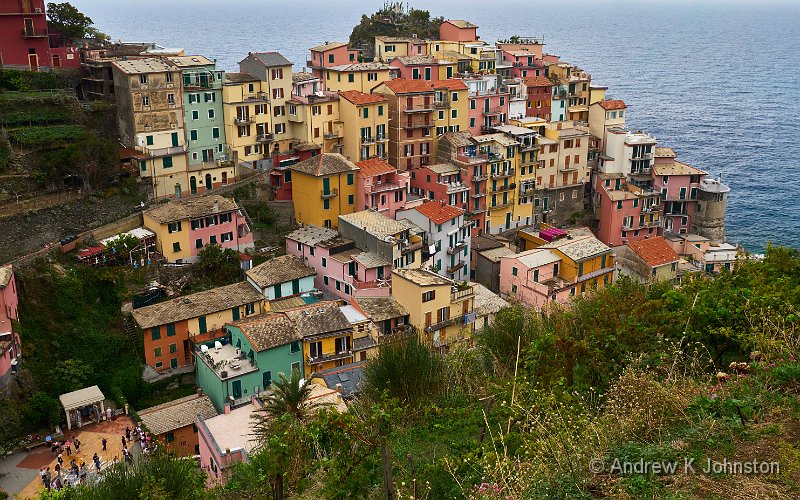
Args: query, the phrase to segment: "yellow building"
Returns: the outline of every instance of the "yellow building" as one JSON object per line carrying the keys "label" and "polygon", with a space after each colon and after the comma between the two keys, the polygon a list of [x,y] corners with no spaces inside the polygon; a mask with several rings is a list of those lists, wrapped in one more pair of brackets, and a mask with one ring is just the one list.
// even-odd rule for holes
{"label": "yellow building", "polygon": [[418,329],[421,336],[435,347],[447,348],[457,342],[470,341],[475,325],[474,300],[473,284],[457,283],[425,269],[395,269],[392,273],[392,297],[409,312],[409,323]]}
{"label": "yellow building", "polygon": [[568,120],[589,121],[589,106],[592,92],[591,85],[591,75],[578,67],[565,62],[557,62],[549,64],[548,69],[551,78],[555,77],[561,85],[567,85],[568,90],[567,117]]}
{"label": "yellow building", "polygon": [[447,132],[456,132],[469,130],[469,93],[468,88],[462,80],[452,79],[450,80],[441,80],[432,82],[433,88],[435,92],[434,105],[436,109],[436,135],[437,137]]}
{"label": "yellow building", "polygon": [[343,128],[343,143],[342,154],[355,162],[356,157],[360,161],[373,157],[386,159],[388,139],[388,101],[384,96],[376,94],[369,94],[352,90],[340,92],[339,111]]}
{"label": "yellow building", "polygon": [[270,119],[271,113],[270,101],[266,90],[266,83],[247,73],[226,73],[222,90],[223,112],[226,139],[230,158],[238,162],[247,162],[257,166],[265,157],[269,156],[270,146],[274,141],[274,135],[271,131]]}
{"label": "yellow building", "polygon": [[274,142],[270,144],[270,152],[264,156],[271,156],[273,152],[288,151],[292,139],[289,130],[287,107],[287,102],[290,98],[293,85],[292,72],[292,63],[283,56],[277,52],[265,52],[261,53],[249,53],[247,57],[239,62],[240,71],[253,75],[262,82],[262,86],[270,103],[270,118],[272,129],[265,132],[274,134]]}
{"label": "yellow building", "polygon": [[339,98],[337,92],[322,91],[304,96],[294,94],[287,104],[291,137],[300,142],[317,144],[325,152],[340,152],[342,147],[343,127],[340,117]]}
{"label": "yellow building", "polygon": [[500,133],[496,133],[472,137],[478,145],[478,152],[483,155],[487,155],[489,160],[488,170],[489,178],[487,182],[486,221],[486,232],[494,234],[509,229],[515,225],[514,209],[517,202],[517,185],[515,180],[519,169],[521,157],[518,153],[519,143],[512,138]]}
{"label": "yellow building", "polygon": [[295,328],[303,338],[304,377],[309,378],[314,373],[354,362],[353,341],[353,327],[337,303],[332,302],[321,302],[283,312],[291,320]]}
{"label": "yellow building", "polygon": [[339,153],[322,153],[288,167],[292,172],[292,196],[295,212],[295,218],[298,223],[337,228],[339,215],[356,212],[357,166]]}
{"label": "yellow building", "polygon": [[[179,198],[184,193],[190,191],[190,187],[187,173],[188,165],[187,156],[185,152],[185,145],[176,147],[170,146],[155,147],[159,143],[164,143],[163,139],[172,134],[168,133],[154,133],[147,136],[153,138],[153,146],[145,147],[142,155],[138,157],[140,177],[151,186],[151,192],[154,199],[169,198]],[[159,138],[158,142],[154,138]]]}
{"label": "yellow building", "polygon": [[381,83],[390,80],[390,69],[388,65],[382,63],[372,62],[346,64],[324,68],[324,78],[325,88],[330,91],[342,91],[355,90],[360,92],[369,93],[372,88]]}
{"label": "yellow building", "polygon": [[422,55],[427,54],[429,41],[428,40],[412,37],[375,36],[375,43],[374,60],[377,62],[387,62],[393,58],[414,55]]}

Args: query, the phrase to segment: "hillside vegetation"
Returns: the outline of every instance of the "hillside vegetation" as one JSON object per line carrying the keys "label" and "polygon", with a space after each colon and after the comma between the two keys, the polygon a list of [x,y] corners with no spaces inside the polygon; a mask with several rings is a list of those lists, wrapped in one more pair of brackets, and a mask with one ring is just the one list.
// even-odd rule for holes
{"label": "hillside vegetation", "polygon": [[431,18],[429,11],[416,9],[406,10],[401,2],[395,3],[384,3],[382,8],[370,16],[363,15],[358,25],[354,27],[349,39],[349,46],[362,50],[362,57],[366,60],[372,60],[374,53],[374,37],[379,35],[405,37],[434,38],[438,36],[439,25],[444,21],[444,17],[437,17]]}

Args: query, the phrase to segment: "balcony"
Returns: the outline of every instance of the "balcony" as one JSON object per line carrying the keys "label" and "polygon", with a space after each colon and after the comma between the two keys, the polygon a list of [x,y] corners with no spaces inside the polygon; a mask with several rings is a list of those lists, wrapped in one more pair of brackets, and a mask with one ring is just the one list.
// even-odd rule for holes
{"label": "balcony", "polygon": [[313,365],[331,361],[334,361],[353,357],[353,351],[349,350],[336,353],[324,354],[316,356],[310,356],[306,359],[309,365]]}
{"label": "balcony", "polygon": [[483,114],[486,116],[493,116],[502,114],[504,111],[504,109],[500,107],[494,107],[487,110],[485,110]]}
{"label": "balcony", "polygon": [[445,183],[440,183],[441,185],[446,186],[447,190],[446,193],[449,194],[457,193],[469,190],[469,187],[462,182],[456,181],[457,182]]}
{"label": "balcony", "polygon": [[234,119],[234,123],[237,125],[251,124],[253,119],[249,116],[248,116],[238,117],[238,116]]}
{"label": "balcony", "polygon": [[514,169],[513,167],[503,171],[493,172],[491,174],[491,178],[494,179],[499,179],[504,178],[511,177],[515,175],[515,167]]}
{"label": "balcony", "polygon": [[488,210],[492,210],[506,208],[514,205],[514,204],[513,200],[509,200],[507,201],[498,203],[494,205],[490,206],[487,207]]}
{"label": "balcony", "polygon": [[433,102],[427,102],[422,104],[415,104],[407,105],[403,110],[403,112],[408,113],[415,113],[430,112],[435,109]]}
{"label": "balcony", "polygon": [[472,286],[470,286],[462,290],[451,291],[451,302],[455,302],[474,296],[474,291]]}
{"label": "balcony", "polygon": [[451,267],[447,267],[446,272],[449,274],[453,274],[457,272],[465,266],[465,263],[462,261],[458,263]]}
{"label": "balcony", "polygon": [[[484,154],[478,154],[470,155],[458,154],[456,157],[457,161],[464,163],[480,163],[488,161],[488,155]],[[485,180],[485,176],[484,178],[479,180]]]}
{"label": "balcony", "polygon": [[408,245],[402,248],[401,249],[401,254],[404,255],[420,250],[423,248],[423,243],[420,239],[420,241]]}
{"label": "balcony", "polygon": [[472,198],[479,198],[486,197],[487,195],[487,193],[483,192],[472,192],[471,195]]}
{"label": "balcony", "polygon": [[321,198],[324,199],[330,199],[334,198],[338,196],[338,191],[337,187],[332,189],[326,190],[321,190]]}
{"label": "balcony", "polygon": [[370,145],[375,144],[376,140],[375,138],[370,136],[366,137],[365,136],[361,136],[361,142],[362,146]]}
{"label": "balcony", "polygon": [[434,108],[439,109],[443,109],[450,108],[450,101],[449,99],[445,99],[443,100],[438,100],[433,103]]}
{"label": "balcony", "polygon": [[462,242],[457,242],[454,246],[448,247],[447,252],[447,254],[451,255],[455,255],[461,252],[466,246],[466,242],[460,241]]}
{"label": "balcony", "polygon": [[480,172],[478,175],[474,175],[472,178],[473,182],[479,182],[484,181],[488,179],[488,174],[484,173],[485,172]]}
{"label": "balcony", "polygon": [[534,185],[529,185],[527,186],[521,186],[519,192],[519,196],[529,196],[534,194],[536,190],[536,186]]}
{"label": "balcony", "polygon": [[48,37],[47,30],[37,29],[30,29],[24,28],[22,31],[22,38],[44,38]]}
{"label": "balcony", "polygon": [[376,193],[396,190],[401,189],[405,189],[405,185],[397,183],[383,182],[379,183],[371,184],[363,186],[366,193]]}
{"label": "balcony", "polygon": [[342,137],[342,135],[340,131],[328,131],[330,132],[325,132],[323,135],[324,139],[329,140],[337,139]]}
{"label": "balcony", "polygon": [[176,146],[163,148],[144,148],[144,152],[151,157],[162,157],[185,153],[186,152],[186,148],[185,144],[180,146]]}
{"label": "balcony", "polygon": [[388,137],[384,135],[378,134],[380,135],[377,135],[375,140],[378,142],[386,142],[388,141]]}
{"label": "balcony", "polygon": [[274,142],[275,138],[275,137],[273,133],[264,133],[262,134],[258,134],[257,137],[257,142],[261,143]]}
{"label": "balcony", "polygon": [[408,120],[402,124],[402,128],[406,129],[425,128],[429,128],[433,126],[432,122],[426,118],[421,120]]}
{"label": "balcony", "polygon": [[269,102],[269,98],[265,92],[257,92],[243,95],[243,102]]}
{"label": "balcony", "polygon": [[492,192],[496,193],[514,190],[516,188],[516,184],[512,182],[512,183],[509,184],[505,186],[495,186]]}
{"label": "balcony", "polygon": [[442,321],[439,322],[426,327],[424,329],[426,333],[431,333],[448,327],[449,326],[459,324],[463,322],[463,316],[457,316],[457,317]]}
{"label": "balcony", "polygon": [[559,165],[558,170],[562,172],[570,172],[577,171],[578,167],[574,164],[568,166],[564,165]]}

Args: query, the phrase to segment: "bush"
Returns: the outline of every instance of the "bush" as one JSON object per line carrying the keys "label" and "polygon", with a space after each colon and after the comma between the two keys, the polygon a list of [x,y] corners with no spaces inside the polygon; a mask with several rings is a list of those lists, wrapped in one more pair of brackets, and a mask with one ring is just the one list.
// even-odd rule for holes
{"label": "bush", "polygon": [[33,147],[50,148],[62,145],[74,139],[83,133],[84,127],[77,125],[57,125],[55,126],[35,126],[11,130],[9,132],[9,136],[12,142],[24,147]]}
{"label": "bush", "polygon": [[429,402],[440,395],[444,387],[444,364],[441,355],[429,346],[423,343],[417,335],[412,334],[383,345],[377,357],[367,362],[364,373],[364,392],[376,400],[380,400],[383,394],[407,404],[421,404]]}

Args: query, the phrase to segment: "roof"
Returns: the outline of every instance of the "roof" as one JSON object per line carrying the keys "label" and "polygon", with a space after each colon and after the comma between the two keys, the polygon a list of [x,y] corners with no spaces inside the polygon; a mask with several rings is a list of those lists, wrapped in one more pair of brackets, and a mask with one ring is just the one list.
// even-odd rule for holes
{"label": "roof", "polygon": [[513,255],[515,253],[507,247],[498,242],[499,246],[497,247],[479,251],[478,253],[485,258],[493,262],[498,262],[502,256],[503,257]]}
{"label": "roof", "polygon": [[537,87],[552,86],[553,82],[546,77],[542,76],[535,76],[531,77],[526,77],[522,78],[523,83],[528,87]]}
{"label": "roof", "polygon": [[655,175],[659,176],[680,175],[704,175],[708,173],[694,167],[679,161],[675,161],[667,163],[654,163],[651,167]]}
{"label": "roof", "polygon": [[352,256],[352,260],[356,261],[363,267],[368,269],[386,266],[388,266],[392,264],[391,260],[376,252],[368,251],[362,252]]}
{"label": "roof", "polygon": [[479,317],[497,313],[499,310],[509,306],[509,303],[480,283],[474,283],[473,286],[474,300],[474,304],[473,308],[477,316]]}
{"label": "roof", "polygon": [[485,250],[496,248],[503,246],[503,243],[494,238],[493,236],[489,235],[487,236],[484,232],[484,234],[477,236],[473,236],[471,239],[471,248],[475,251],[479,252]]}
{"label": "roof", "polygon": [[313,73],[301,72],[292,72],[292,82],[300,82],[312,80],[319,79],[319,77],[312,74]]}
{"label": "roof", "polygon": [[449,23],[459,28],[463,29],[474,28],[478,28],[478,26],[471,23],[465,20],[447,20],[443,22]]}
{"label": "roof", "polygon": [[294,296],[270,301],[269,305],[271,312],[282,312],[286,310],[302,307],[308,304],[316,303],[318,301],[309,294],[302,294],[299,296]]}
{"label": "roof", "polygon": [[292,66],[292,62],[286,59],[284,56],[277,52],[262,52],[260,53],[256,52],[248,54],[248,57],[252,57],[262,64],[266,67],[287,66]]}
{"label": "roof", "polygon": [[0,287],[4,287],[9,284],[13,275],[13,268],[11,264],[0,266]]}
{"label": "roof", "polygon": [[198,415],[206,419],[219,415],[208,395],[196,394],[138,411],[138,415],[148,430],[155,435],[160,435],[194,424]]}
{"label": "roof", "polygon": [[255,82],[260,81],[256,77],[248,73],[244,72],[231,72],[225,74],[225,83],[234,83]]}
{"label": "roof", "polygon": [[322,153],[290,166],[290,170],[318,177],[340,173],[360,170],[355,164],[340,154],[336,153]]}
{"label": "roof", "polygon": [[675,152],[672,148],[666,147],[655,147],[655,157],[666,158],[673,158],[677,156]]}
{"label": "roof", "polygon": [[442,201],[430,200],[415,208],[415,210],[436,224],[441,224],[464,214],[466,210],[446,204]]}
{"label": "roof", "polygon": [[355,163],[360,169],[359,174],[363,176],[368,177],[395,172],[397,169],[384,160],[377,158],[371,158]]}
{"label": "roof", "polygon": [[444,277],[425,269],[420,268],[418,269],[397,269],[393,270],[393,273],[414,283],[420,286],[452,285],[453,282]]}
{"label": "roof", "polygon": [[653,237],[625,244],[652,268],[678,261],[680,258],[676,252],[670,247],[663,237]]}
{"label": "roof", "polygon": [[101,239],[99,243],[106,246],[110,244],[124,236],[128,236],[133,237],[139,240],[143,240],[155,237],[155,233],[142,227],[138,227],[126,232],[118,234],[102,240]]}
{"label": "roof", "polygon": [[348,330],[352,330],[352,326],[336,302],[331,301],[329,302],[321,302],[300,308],[285,311],[284,313],[293,323],[299,335],[304,338],[309,337],[336,333]]}
{"label": "roof", "polygon": [[215,194],[176,199],[164,204],[160,204],[145,211],[145,214],[161,224],[166,224],[173,222],[202,217],[209,215],[233,211],[239,208],[234,199],[225,197]]}
{"label": "roof", "polygon": [[364,71],[387,70],[391,69],[388,65],[378,62],[357,62],[355,63],[350,63],[327,67],[325,68],[326,70],[343,71]]}
{"label": "roof", "polygon": [[432,83],[434,89],[447,89],[452,91],[455,90],[468,90],[468,86],[460,79],[448,79],[444,80],[439,80]]}
{"label": "roof", "polygon": [[339,236],[339,233],[333,229],[311,225],[307,225],[300,228],[289,233],[286,238],[299,242],[306,245],[313,246],[321,242],[326,241]]}
{"label": "roof", "polygon": [[337,386],[341,387],[341,393],[343,397],[349,397],[358,392],[359,386],[363,377],[364,367],[366,363],[364,361],[345,365],[338,367],[334,367],[315,373],[313,377],[318,378],[322,378],[329,389],[337,389]]}
{"label": "roof", "polygon": [[179,70],[165,62],[162,58],[142,58],[140,59],[114,60],[112,64],[118,68],[122,72],[126,74],[140,74],[153,73],[174,72]]}
{"label": "roof", "polygon": [[390,319],[407,316],[409,313],[404,307],[391,296],[385,297],[366,297],[352,298],[356,303],[373,322],[381,322]]}
{"label": "roof", "polygon": [[68,411],[80,408],[89,405],[100,402],[105,400],[105,397],[97,385],[85,388],[68,393],[60,395],[59,398],[64,409]]}
{"label": "roof", "polygon": [[535,131],[529,128],[506,124],[506,125],[493,126],[493,129],[497,130],[503,133],[514,135],[531,135],[536,133]]}
{"label": "roof", "polygon": [[339,219],[364,230],[370,234],[379,238],[384,239],[390,236],[394,236],[400,233],[415,227],[410,221],[397,221],[386,216],[381,213],[374,210],[364,210],[355,213],[339,215]]}
{"label": "roof", "polygon": [[351,324],[361,323],[367,321],[368,319],[364,314],[352,305],[347,305],[343,306],[340,306],[340,309],[345,316]]}
{"label": "roof", "polygon": [[432,92],[434,87],[428,82],[422,80],[418,80],[398,78],[384,82],[383,83],[396,94],[398,94]]}
{"label": "roof", "polygon": [[141,329],[145,329],[185,320],[217,312],[261,300],[263,297],[247,281],[233,284],[171,299],[166,301],[135,309],[131,313],[134,319]]}
{"label": "roof", "polygon": [[486,134],[478,136],[473,137],[474,140],[479,143],[491,142],[492,141],[496,142],[503,146],[512,146],[520,144],[512,138],[502,133],[494,133],[492,134]]}
{"label": "roof", "polygon": [[448,132],[442,135],[440,140],[445,139],[456,147],[461,147],[470,146],[475,144],[474,139],[471,133],[467,131],[461,131],[457,132]]}
{"label": "roof", "polygon": [[403,42],[416,43],[425,43],[426,39],[417,38],[413,37],[407,37],[385,36],[381,35],[374,38],[384,42],[397,43]]}
{"label": "roof", "polygon": [[222,454],[229,450],[242,449],[248,453],[256,447],[257,441],[254,432],[255,421],[252,416],[258,414],[260,408],[252,403],[245,406],[234,409],[227,413],[220,414],[211,418],[202,420],[202,424],[207,428],[209,434]]}
{"label": "roof", "polygon": [[166,58],[175,65],[179,67],[189,67],[210,65],[214,65],[215,63],[204,56],[200,55],[192,55],[188,56],[174,56]]}
{"label": "roof", "polygon": [[246,276],[250,279],[258,286],[263,288],[290,281],[316,275],[316,271],[312,268],[308,266],[300,259],[293,255],[284,255],[269,260],[252,268],[246,272]]}
{"label": "roof", "polygon": [[623,100],[603,100],[598,103],[603,109],[608,110],[613,110],[624,109],[627,107]]}
{"label": "roof", "polygon": [[313,47],[308,50],[316,52],[323,52],[329,50],[335,49],[346,45],[345,43],[339,42],[325,42],[327,43],[317,46]]}
{"label": "roof", "polygon": [[407,66],[412,65],[432,65],[438,63],[437,59],[431,55],[415,55],[411,56],[399,56],[394,59],[399,60],[402,64]]}
{"label": "roof", "polygon": [[312,142],[304,141],[296,144],[292,147],[296,151],[307,151],[320,150],[322,146]]}
{"label": "roof", "polygon": [[450,163],[438,163],[440,164],[428,165],[420,168],[426,168],[431,171],[438,174],[460,173],[460,168]]}
{"label": "roof", "polygon": [[350,90],[348,91],[340,91],[339,96],[356,105],[362,105],[386,102],[386,98],[384,96],[377,94],[369,94],[354,90]]}
{"label": "roof", "polygon": [[540,247],[546,249],[550,248],[557,249],[567,257],[577,262],[585,260],[611,251],[610,247],[604,244],[590,233],[588,234],[580,234],[576,232],[570,232],[571,237],[561,238]]}
{"label": "roof", "polygon": [[558,262],[562,259],[550,250],[543,248],[536,248],[536,249],[525,251],[518,254],[506,256],[511,259],[516,259],[530,269]]}
{"label": "roof", "polygon": [[302,335],[299,333],[291,319],[283,313],[268,313],[230,323],[231,325],[237,327],[244,335],[257,352],[265,351],[272,348],[289,344],[302,339]]}

